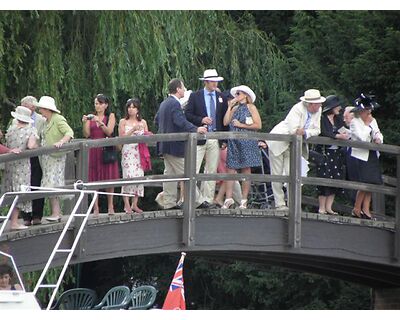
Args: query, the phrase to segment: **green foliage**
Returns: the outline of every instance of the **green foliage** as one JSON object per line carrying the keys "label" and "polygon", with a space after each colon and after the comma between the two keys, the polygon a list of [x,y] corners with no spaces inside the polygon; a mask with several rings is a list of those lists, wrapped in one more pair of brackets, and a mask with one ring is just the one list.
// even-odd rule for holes
{"label": "green foliage", "polygon": [[[34,271],[32,272],[28,272],[23,275],[24,282],[26,291],[32,292],[36,285],[40,277],[42,271]],[[69,284],[75,282],[75,278],[73,272],[73,268],[68,267],[64,275],[63,280],[58,290],[58,297],[62,293]],[[62,270],[62,267],[56,267],[54,268],[50,268],[45,276],[44,283],[51,284],[56,284],[59,276]],[[37,300],[38,299],[40,304],[43,308],[47,306],[53,291],[49,289],[40,289],[36,295]]]}
{"label": "green foliage", "polygon": [[[281,92],[285,91],[286,59],[268,37],[257,29],[251,17],[237,24],[223,11],[84,11],[66,12],[52,11],[26,12],[2,12],[0,28],[0,75],[4,88],[0,88],[0,97],[17,105],[21,98],[29,93],[37,96],[48,95],[55,97],[58,106],[73,128],[78,138],[81,134],[81,115],[93,110],[93,97],[100,92],[110,96],[113,102],[111,108],[120,119],[123,114],[123,105],[128,97],[137,96],[142,100],[144,118],[149,120],[150,125],[160,102],[166,97],[168,81],[174,77],[182,77],[187,87],[195,90],[203,85],[198,79],[206,68],[216,68],[226,79],[222,85],[224,90],[239,84],[246,84],[252,87],[256,93],[261,114],[266,115],[266,108],[273,110],[277,107]],[[3,125],[8,121],[9,113],[5,114]],[[214,26],[211,28],[198,28],[199,25]]]}
{"label": "green foliage", "polygon": [[203,259],[189,258],[185,264],[185,288],[188,304],[197,309],[282,309],[286,310],[303,309],[369,309],[370,297],[370,289],[342,281],[315,275],[290,271],[282,268],[270,267],[242,262],[235,262],[224,264]]}

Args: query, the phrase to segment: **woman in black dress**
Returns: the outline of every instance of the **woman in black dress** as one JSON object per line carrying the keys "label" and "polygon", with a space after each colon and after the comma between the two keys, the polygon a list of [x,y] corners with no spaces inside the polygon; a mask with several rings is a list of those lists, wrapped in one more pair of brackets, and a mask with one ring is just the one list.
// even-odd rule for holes
{"label": "woman in black dress", "polygon": [[[321,119],[321,132],[320,136],[330,137],[329,138],[345,140],[349,139],[349,135],[344,129],[344,123],[342,115],[340,113],[341,108],[339,100],[337,96],[329,95],[323,105],[323,109]],[[344,173],[343,169],[344,161],[344,155],[340,147],[333,145],[319,145],[317,148],[318,151],[325,155],[325,162],[321,165],[317,166],[317,177],[335,179],[343,179]],[[342,189],[323,186],[318,186],[319,213],[338,214],[332,208],[335,196]]]}

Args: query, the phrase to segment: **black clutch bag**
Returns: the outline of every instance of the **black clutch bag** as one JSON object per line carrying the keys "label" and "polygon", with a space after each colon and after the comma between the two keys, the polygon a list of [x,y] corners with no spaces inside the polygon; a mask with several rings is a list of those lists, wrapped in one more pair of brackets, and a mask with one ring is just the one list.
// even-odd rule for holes
{"label": "black clutch bag", "polygon": [[309,153],[309,161],[313,163],[318,166],[323,166],[326,160],[326,159],[325,155],[314,150],[310,150]]}
{"label": "black clutch bag", "polygon": [[103,163],[105,164],[109,164],[114,162],[118,160],[117,150],[116,150],[115,146],[108,146],[102,148],[102,153]]}

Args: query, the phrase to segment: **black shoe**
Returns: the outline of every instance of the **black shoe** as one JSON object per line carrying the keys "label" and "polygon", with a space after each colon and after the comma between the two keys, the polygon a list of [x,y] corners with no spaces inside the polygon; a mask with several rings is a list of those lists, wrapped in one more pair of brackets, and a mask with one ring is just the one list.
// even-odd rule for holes
{"label": "black shoe", "polygon": [[31,226],[32,224],[31,220],[24,220],[24,225],[27,226]]}
{"label": "black shoe", "polygon": [[199,205],[196,209],[215,209],[218,207],[214,204],[210,204],[209,202],[205,201],[203,203]]}

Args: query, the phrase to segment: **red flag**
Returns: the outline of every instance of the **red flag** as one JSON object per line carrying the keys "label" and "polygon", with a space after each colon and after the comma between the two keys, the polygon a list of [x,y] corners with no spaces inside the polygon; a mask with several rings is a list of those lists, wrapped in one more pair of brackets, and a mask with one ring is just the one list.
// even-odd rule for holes
{"label": "red flag", "polygon": [[167,310],[186,310],[184,291],[183,267],[184,260],[186,253],[182,252],[177,268],[170,286],[162,309]]}

